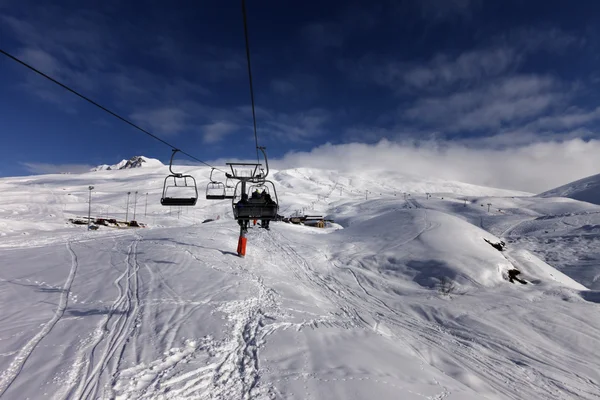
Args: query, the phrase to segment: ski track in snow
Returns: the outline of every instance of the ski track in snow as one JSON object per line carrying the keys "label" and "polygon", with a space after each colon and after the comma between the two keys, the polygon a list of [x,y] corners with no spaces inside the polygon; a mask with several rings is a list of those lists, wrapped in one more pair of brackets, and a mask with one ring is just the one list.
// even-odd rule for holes
{"label": "ski track in snow", "polygon": [[47,336],[56,324],[62,317],[67,307],[72,284],[77,272],[78,266],[77,256],[72,247],[70,239],[66,244],[67,249],[71,257],[71,265],[69,274],[62,288],[59,301],[58,306],[51,320],[45,323],[40,331],[31,339],[27,343],[18,353],[6,371],[4,371],[0,377],[0,397],[5,393],[18,376],[26,362],[40,342]]}
{"label": "ski track in snow", "polygon": [[[331,276],[324,276],[317,271],[295,250],[292,243],[281,234],[270,234],[269,245],[280,249],[286,261],[285,265],[290,268],[296,278],[310,288],[322,294],[338,307],[337,321],[323,323],[320,325],[341,327],[347,329],[363,329],[372,331],[387,338],[392,337],[397,340],[405,341],[405,339],[380,326],[385,322],[391,325],[396,324],[392,321],[382,318],[383,314],[376,310],[364,310],[364,297],[357,293],[349,287],[344,285]],[[387,311],[396,312],[383,301],[369,294],[365,288],[359,282],[355,273],[349,268],[342,268],[350,271],[362,293],[384,306]],[[389,382],[392,387],[424,398],[428,397],[410,390],[399,383]],[[441,393],[433,398],[442,398],[449,393],[446,388],[441,387]],[[313,375],[303,374],[304,379],[312,379],[328,381]],[[377,323],[373,325],[364,319],[365,313]],[[386,385],[391,378],[380,380]],[[313,328],[318,328],[319,324],[313,324]],[[375,376],[372,381],[380,382]],[[370,378],[362,376],[356,379]]]}
{"label": "ski track in snow", "polygon": [[102,377],[111,364],[114,371],[110,371],[111,377],[118,368],[120,356],[137,326],[140,305],[139,290],[139,265],[137,261],[137,247],[141,237],[136,237],[128,247],[124,271],[113,283],[118,291],[117,297],[113,302],[106,316],[94,331],[91,338],[87,340],[87,344],[78,350],[78,358],[74,364],[74,368],[69,378],[70,385],[63,394],[64,398],[97,398],[97,394]]}
{"label": "ski track in snow", "polygon": [[[228,333],[225,339],[218,341],[208,337],[197,340],[188,340],[182,348],[173,348],[165,353],[164,357],[147,364],[124,369],[114,373],[115,379],[112,385],[111,398],[125,399],[133,397],[147,399],[168,399],[192,397],[202,399],[251,399],[268,398],[269,385],[260,383],[258,359],[259,347],[264,344],[265,338],[279,328],[286,328],[290,324],[272,323],[277,315],[278,305],[275,293],[264,285],[262,278],[250,272],[236,261],[232,271],[220,271],[242,276],[256,284],[258,295],[245,300],[226,302],[220,305],[215,311],[224,314],[229,322]],[[163,290],[172,295],[175,300],[182,300],[159,274],[150,274],[150,281],[160,280]],[[194,312],[194,307],[186,313],[178,307],[171,319],[176,325],[184,322]],[[200,367],[184,372],[177,368],[180,363],[193,365],[195,359],[205,357],[211,355]],[[164,330],[158,333],[159,337],[167,336],[169,344],[173,343],[178,328],[170,328],[170,333]],[[186,253],[197,261],[206,264],[214,260],[200,258],[186,248]]]}
{"label": "ski track in snow", "polygon": [[[479,377],[496,393],[512,399],[520,399],[539,396],[543,393],[544,398],[560,400],[583,396],[594,399],[594,390],[587,387],[592,383],[580,378],[576,378],[582,386],[568,383],[562,380],[557,380],[555,376],[570,375],[566,369],[558,372],[546,370],[548,365],[559,365],[560,356],[554,359],[553,354],[540,348],[524,351],[516,340],[506,336],[493,337],[474,331],[467,326],[462,326],[458,323],[451,327],[438,324],[423,320],[391,307],[383,300],[372,294],[361,281],[356,270],[349,267],[337,267],[346,270],[354,277],[359,293],[339,282],[332,276],[323,276],[314,268],[293,248],[293,244],[282,235],[275,233],[271,238],[270,245],[281,250],[288,262],[285,263],[298,279],[326,296],[340,308],[342,320],[348,321],[344,326],[374,330],[378,334],[403,342],[426,364],[431,364],[424,355],[432,349],[451,358],[456,365]],[[515,367],[511,359],[521,359],[532,360],[528,367]],[[507,391],[507,382],[511,382],[511,386],[520,389]],[[447,388],[441,386],[442,393],[449,393]],[[425,230],[432,229],[431,225],[427,224]],[[366,320],[377,321],[374,325]],[[538,385],[532,385],[532,381],[537,381]]]}

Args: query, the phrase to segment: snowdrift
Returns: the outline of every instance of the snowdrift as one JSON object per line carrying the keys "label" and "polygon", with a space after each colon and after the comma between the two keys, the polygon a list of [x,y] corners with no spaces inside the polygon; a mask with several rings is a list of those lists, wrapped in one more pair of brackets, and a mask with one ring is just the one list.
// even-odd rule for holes
{"label": "snowdrift", "polygon": [[[510,248],[502,253],[483,240],[485,239],[497,244],[501,240],[488,232],[461,219],[438,211],[422,209],[400,209],[389,211],[393,203],[373,200],[371,207],[383,211],[376,216],[364,217],[365,207],[357,207],[358,220],[347,228],[331,234],[331,239],[339,243],[340,251],[332,254],[332,258],[343,260],[347,265],[363,268],[395,278],[398,283],[406,289],[405,282],[414,283],[420,287],[441,289],[450,282],[454,283],[456,290],[463,291],[481,286],[490,287],[506,283],[507,270],[516,269],[522,270],[523,277],[531,282],[548,285],[557,284],[576,290],[587,290],[580,284],[546,264],[528,252],[511,253]],[[528,260],[513,264],[510,259]],[[351,218],[346,216],[344,220]]]}

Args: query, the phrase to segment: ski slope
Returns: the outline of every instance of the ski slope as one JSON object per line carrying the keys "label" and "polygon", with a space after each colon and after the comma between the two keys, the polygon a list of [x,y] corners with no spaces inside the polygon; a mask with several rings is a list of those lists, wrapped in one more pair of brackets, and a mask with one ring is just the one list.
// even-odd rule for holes
{"label": "ski slope", "polygon": [[559,187],[545,192],[538,195],[540,197],[566,197],[570,198],[595,204],[600,204],[600,173]]}
{"label": "ski slope", "polygon": [[[281,213],[326,214],[337,222],[323,229],[272,222],[270,232],[251,226],[246,258],[235,255],[239,229],[231,215],[230,203],[199,200],[196,208],[180,211],[158,205],[166,167],[153,165],[129,170],[103,170],[77,175],[52,175],[0,179],[0,298],[4,310],[0,327],[0,398],[97,399],[600,399],[600,332],[598,278],[600,271],[596,226],[600,226],[600,206],[568,199],[530,197],[523,194],[452,182],[303,169],[271,172],[279,193]],[[134,194],[137,190],[136,220],[150,225],[145,229],[100,227],[96,232],[65,222],[69,218],[87,216],[88,185],[93,185],[92,215],[132,219]],[[507,273],[516,267],[527,284],[509,283]],[[188,167],[199,182],[207,182],[209,170]],[[506,251],[498,251],[483,240],[507,242]],[[551,257],[562,247],[570,249],[555,265]]]}

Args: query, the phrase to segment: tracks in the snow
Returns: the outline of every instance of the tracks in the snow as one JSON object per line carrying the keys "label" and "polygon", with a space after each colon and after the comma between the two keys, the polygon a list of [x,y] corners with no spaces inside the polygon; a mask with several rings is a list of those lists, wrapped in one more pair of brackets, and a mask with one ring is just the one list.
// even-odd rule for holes
{"label": "tracks in the snow", "polygon": [[108,371],[111,381],[118,370],[121,357],[129,340],[134,333],[140,309],[140,292],[139,265],[137,259],[137,247],[141,237],[136,237],[128,246],[124,270],[113,283],[117,289],[118,293],[106,315],[97,327],[87,345],[80,349],[74,366],[76,370],[70,378],[71,387],[67,388],[64,394],[66,398],[87,399],[97,398],[103,375]]}
{"label": "tracks in the snow", "polygon": [[[409,307],[397,307],[379,296],[376,287],[370,288],[372,278],[365,278],[361,270],[347,266],[332,264],[335,268],[346,271],[352,276],[352,281],[344,281],[341,276],[332,275],[326,265],[315,267],[294,249],[294,244],[275,231],[269,235],[271,239],[267,245],[284,255],[285,265],[301,283],[327,298],[338,307],[337,318],[349,327],[372,330],[378,334],[402,343],[412,349],[420,362],[437,367],[431,360],[442,359],[453,369],[463,370],[473,377],[475,387],[481,389],[487,386],[487,393],[502,393],[504,397],[514,399],[543,396],[549,399],[563,399],[565,393],[555,389],[561,385],[566,387],[566,383],[556,381],[553,375],[556,371],[549,373],[543,369],[545,365],[551,365],[553,354],[542,349],[523,349],[516,338],[496,329],[492,320],[489,330],[473,330],[471,326],[458,320],[438,322],[435,310],[427,311],[420,317]],[[529,368],[516,368],[511,360],[530,359]],[[514,390],[507,390],[506,382],[511,382]],[[572,394],[585,392],[570,388]],[[539,384],[531,385],[534,375]],[[446,387],[440,387],[443,393],[447,392]],[[476,323],[487,324],[486,319]],[[310,253],[319,252],[313,248]]]}
{"label": "tracks in the snow", "polygon": [[[176,242],[179,251],[193,259],[193,265],[214,270],[218,274],[227,274],[233,278],[232,284],[203,295],[204,299],[197,303],[213,308],[214,312],[223,316],[226,322],[223,326],[224,338],[216,339],[208,335],[200,339],[187,340],[185,346],[169,349],[162,357],[151,362],[147,360],[134,366],[120,370],[112,387],[114,395],[125,398],[153,399],[158,398],[238,399],[245,400],[267,398],[271,385],[262,381],[259,361],[259,351],[268,336],[280,327],[288,327],[285,323],[277,321],[280,317],[278,295],[264,283],[262,276],[248,267],[247,260],[232,259],[226,268],[213,265],[221,257],[209,252],[196,253],[190,248],[180,248],[186,243]],[[167,337],[169,343],[174,339],[173,334],[178,332],[177,326],[188,319],[196,306],[189,312],[177,309],[177,315],[169,317],[169,328],[155,333],[162,337]],[[250,295],[242,300],[236,295],[233,300],[225,293],[242,284],[250,284]],[[173,296],[178,296],[158,273],[150,273],[150,281],[156,283]],[[213,297],[222,298],[211,306]],[[142,318],[144,324],[152,322]]]}
{"label": "tracks in the snow", "polygon": [[26,362],[37,346],[50,332],[56,324],[62,317],[67,307],[72,284],[78,269],[78,261],[77,256],[72,247],[70,239],[66,244],[66,246],[71,258],[71,265],[69,273],[60,293],[60,297],[58,306],[52,318],[42,326],[42,329],[30,340],[23,347],[18,353],[9,367],[0,377],[0,397],[5,393],[18,376]]}

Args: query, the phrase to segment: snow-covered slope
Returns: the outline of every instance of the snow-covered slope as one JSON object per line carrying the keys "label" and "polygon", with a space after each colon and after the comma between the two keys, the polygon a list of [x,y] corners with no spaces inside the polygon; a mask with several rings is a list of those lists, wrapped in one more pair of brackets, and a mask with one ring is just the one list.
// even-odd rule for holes
{"label": "snow-covered slope", "polygon": [[[327,215],[336,222],[323,229],[273,222],[270,231],[251,226],[246,259],[235,256],[239,227],[231,218],[231,202],[199,200],[196,207],[182,210],[159,206],[166,166],[125,170],[0,179],[0,299],[4,310],[0,327],[0,395],[6,398],[227,399],[597,399],[600,392],[600,362],[594,349],[600,348],[599,293],[585,288],[596,281],[590,275],[561,264],[561,272],[548,263],[551,250],[570,244],[570,262],[587,258],[587,271],[600,271],[594,251],[576,242],[597,243],[600,207],[568,199],[545,198],[451,182],[307,169],[273,171],[283,215],[299,212]],[[66,223],[67,219],[88,215],[88,185],[94,185],[91,216],[135,220],[150,225],[145,229],[101,227],[96,231]],[[210,169],[186,168],[200,182],[207,182]],[[509,281],[509,271],[517,269],[524,284]],[[500,252],[489,244],[506,240],[506,248]]]}
{"label": "snow-covered slope", "polygon": [[368,197],[378,197],[382,195],[391,195],[402,196],[404,192],[413,193],[436,193],[440,194],[447,193],[460,194],[470,196],[528,196],[532,193],[478,186],[461,182],[449,181],[433,178],[426,179],[405,174],[396,174],[392,175],[387,171],[354,171],[344,172],[306,168],[296,168],[273,173],[273,178],[284,186],[306,191],[322,190],[322,188],[329,188],[333,191],[361,196],[365,197],[365,190]]}
{"label": "snow-covered slope", "polygon": [[545,192],[538,195],[540,197],[566,197],[570,198],[595,204],[600,204],[600,173],[559,187]]}

